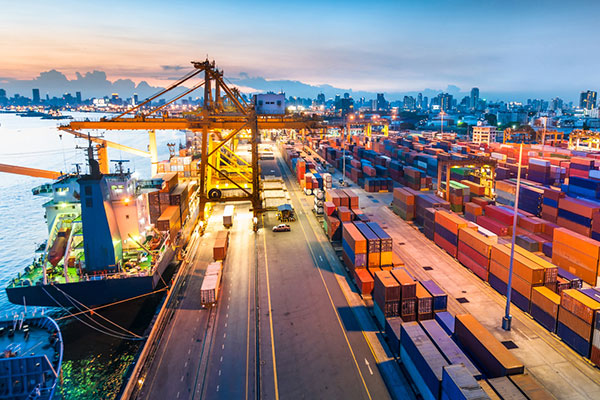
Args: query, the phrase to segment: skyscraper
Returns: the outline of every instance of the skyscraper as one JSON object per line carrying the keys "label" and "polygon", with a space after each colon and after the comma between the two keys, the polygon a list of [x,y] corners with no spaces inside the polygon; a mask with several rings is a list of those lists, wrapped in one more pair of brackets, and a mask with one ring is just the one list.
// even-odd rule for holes
{"label": "skyscraper", "polygon": [[39,89],[35,88],[33,89],[32,90],[32,100],[34,104],[39,104],[40,102],[40,93]]}
{"label": "skyscraper", "polygon": [[324,105],[325,103],[325,97],[324,93],[319,93],[317,97],[317,104],[320,105]]}
{"label": "skyscraper", "polygon": [[453,96],[447,93],[440,93],[437,97],[437,102],[440,106],[440,110],[446,111],[450,110],[452,107],[453,100]]}
{"label": "skyscraper", "polygon": [[0,99],[8,97],[6,95],[6,90],[4,89],[0,89]]}
{"label": "skyscraper", "polygon": [[474,87],[474,88],[471,89],[470,102],[470,107],[471,109],[475,109],[478,107],[479,99],[479,88]]}
{"label": "skyscraper", "polygon": [[589,90],[585,92],[581,92],[580,97],[580,108],[591,110],[596,108],[596,105],[597,93],[598,92]]}
{"label": "skyscraper", "polygon": [[80,91],[77,91],[76,94],[76,100],[78,104],[82,103],[82,96]]}
{"label": "skyscraper", "polygon": [[426,108],[424,107],[423,106],[423,97],[422,93],[418,93],[417,100],[417,108],[419,109]]}
{"label": "skyscraper", "polygon": [[384,95],[383,93],[377,93],[377,97],[376,101],[377,107],[377,111],[387,110],[388,108],[388,102],[385,100]]}

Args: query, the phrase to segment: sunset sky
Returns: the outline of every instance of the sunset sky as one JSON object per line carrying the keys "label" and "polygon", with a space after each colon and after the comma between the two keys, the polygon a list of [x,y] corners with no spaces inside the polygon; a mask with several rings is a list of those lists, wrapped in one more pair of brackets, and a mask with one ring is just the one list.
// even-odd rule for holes
{"label": "sunset sky", "polygon": [[383,91],[409,91],[427,88],[445,88],[449,83],[464,88],[478,86],[485,90],[508,93],[522,90],[567,92],[600,88],[598,25],[600,1],[512,1],[461,0],[453,1],[308,1],[298,2],[264,1],[120,1],[105,0],[98,2],[64,1],[38,1],[16,2],[0,1],[2,19],[0,25],[0,78],[32,79],[45,70],[56,69],[71,77],[78,71],[104,70],[110,79],[124,78],[164,85],[166,79],[183,75],[193,59],[214,58],[228,75],[235,76],[242,72],[271,79],[291,79],[313,84],[328,84],[360,90]]}

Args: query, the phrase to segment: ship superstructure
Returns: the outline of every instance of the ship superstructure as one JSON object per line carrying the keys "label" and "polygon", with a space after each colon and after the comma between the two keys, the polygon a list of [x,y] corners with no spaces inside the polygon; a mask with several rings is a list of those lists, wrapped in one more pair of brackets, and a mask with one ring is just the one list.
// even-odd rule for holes
{"label": "ship superstructure", "polygon": [[[129,171],[125,171],[120,162],[116,172],[107,174],[101,173],[95,160],[90,157],[90,173],[85,175],[74,174],[62,176],[54,182],[33,189],[33,194],[47,196],[51,199],[44,204],[48,233],[48,239],[45,248],[41,249],[31,265],[15,278],[6,289],[9,300],[14,303],[41,306],[71,307],[100,305],[141,295],[153,291],[160,280],[163,272],[172,260],[179,241],[179,233],[189,213],[187,195],[184,199],[178,198],[179,205],[171,206],[170,193],[176,187],[189,184],[177,185],[177,174],[158,175],[151,179],[139,179]],[[151,212],[153,199],[166,196],[167,202],[166,207],[159,204],[159,213]],[[185,207],[184,221],[181,212]]]}

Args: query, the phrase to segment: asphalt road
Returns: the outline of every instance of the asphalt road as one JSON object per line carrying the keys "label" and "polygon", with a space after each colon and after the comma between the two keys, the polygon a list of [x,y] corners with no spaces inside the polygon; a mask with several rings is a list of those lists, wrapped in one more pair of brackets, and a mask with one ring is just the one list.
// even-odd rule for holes
{"label": "asphalt road", "polygon": [[[282,171],[298,220],[291,223],[292,231],[275,233],[269,229],[278,223],[273,213],[267,213],[265,220],[266,263],[258,268],[261,276],[265,276],[268,268],[272,315],[272,324],[276,378],[269,388],[275,387],[275,393],[263,390],[263,398],[320,398],[385,399],[390,397],[362,331],[339,286],[316,235],[324,233],[315,231],[315,225],[310,222],[313,197],[307,198],[300,192],[298,186],[289,177],[283,162],[275,160],[262,162],[263,173],[271,175],[281,175]],[[268,349],[264,348],[261,354],[268,354]],[[261,328],[261,333],[268,330]]]}

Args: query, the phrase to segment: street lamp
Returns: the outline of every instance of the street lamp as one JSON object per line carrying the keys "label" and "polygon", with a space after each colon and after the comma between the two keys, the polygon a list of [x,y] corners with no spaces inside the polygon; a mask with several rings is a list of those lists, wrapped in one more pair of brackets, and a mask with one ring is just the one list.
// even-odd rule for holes
{"label": "street lamp", "polygon": [[510,314],[510,307],[512,286],[512,282],[514,258],[516,237],[516,232],[518,213],[518,208],[520,185],[521,173],[522,159],[523,143],[520,144],[518,167],[516,191],[513,220],[510,263],[507,287],[506,302],[505,315],[502,320],[502,328],[507,331],[511,331],[511,325],[512,317]]}

